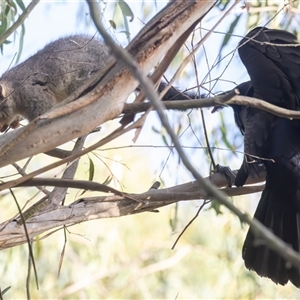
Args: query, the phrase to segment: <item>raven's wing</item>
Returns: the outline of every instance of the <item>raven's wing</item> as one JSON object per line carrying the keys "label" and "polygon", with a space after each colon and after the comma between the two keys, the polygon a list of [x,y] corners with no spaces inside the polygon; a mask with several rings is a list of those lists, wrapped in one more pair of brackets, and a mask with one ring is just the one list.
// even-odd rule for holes
{"label": "raven's wing", "polygon": [[297,43],[296,36],[286,31],[280,30],[269,29],[262,27],[258,27],[253,30],[240,42],[238,51],[241,59],[249,74],[254,90],[255,97],[262,99],[270,103],[283,107],[296,110],[300,109],[300,45]]}
{"label": "raven's wing", "polygon": [[[249,74],[251,81],[247,85],[251,84],[251,90],[248,86],[247,93],[243,93],[243,88],[240,90],[242,95],[258,98],[273,104],[283,107],[296,110],[300,109],[300,85],[296,83],[300,81],[300,48],[295,36],[289,32],[258,27],[251,31],[239,44],[239,55]],[[243,107],[239,108],[237,125],[242,124],[244,133],[244,146],[245,158],[236,178],[235,185],[243,186],[248,176],[257,173],[257,163],[263,163],[267,157],[269,141],[274,123],[277,117],[255,108]]]}
{"label": "raven's wing", "polygon": [[[267,159],[261,161],[266,169],[266,184],[254,216],[258,220],[266,226],[275,234],[299,252],[300,248],[300,133],[300,121],[285,119],[252,107],[243,106],[236,108],[240,124],[242,124],[244,132],[244,146],[245,152]],[[287,108],[300,110],[299,92],[300,74],[300,51],[295,36],[285,31],[271,30],[264,28],[257,28],[252,31],[241,41],[239,52],[242,60],[250,76],[251,93],[245,95],[255,97],[276,105]],[[261,276],[270,277],[275,283],[284,284],[290,281],[296,286],[300,288],[300,269],[290,265],[281,257],[265,244],[258,245],[258,241],[249,230],[243,248],[243,257],[246,267],[255,271]],[[237,175],[236,180],[236,185],[243,185],[248,176],[255,165],[247,161],[252,158],[245,154],[244,162]]]}

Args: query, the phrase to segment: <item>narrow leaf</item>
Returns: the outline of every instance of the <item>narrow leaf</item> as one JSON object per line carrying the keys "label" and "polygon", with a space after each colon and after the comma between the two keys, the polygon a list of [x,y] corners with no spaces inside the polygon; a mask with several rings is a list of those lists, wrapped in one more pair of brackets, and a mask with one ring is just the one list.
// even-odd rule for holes
{"label": "narrow leaf", "polygon": [[228,31],[225,35],[222,43],[220,49],[220,54],[221,56],[222,49],[227,45],[229,41],[232,36],[233,31],[234,33],[235,28],[237,25],[240,19],[241,15],[241,14],[236,17],[236,18],[231,24]]}

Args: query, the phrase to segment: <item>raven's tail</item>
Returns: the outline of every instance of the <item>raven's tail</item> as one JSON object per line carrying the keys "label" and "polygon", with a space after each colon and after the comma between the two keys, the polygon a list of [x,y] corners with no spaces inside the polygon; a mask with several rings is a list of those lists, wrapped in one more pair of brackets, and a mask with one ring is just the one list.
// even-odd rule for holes
{"label": "raven's tail", "polygon": [[[263,193],[254,216],[259,221],[267,227],[271,229],[274,234],[291,246],[294,250],[299,252],[299,241],[300,217],[295,204],[295,199],[287,198],[279,189],[267,185]],[[300,268],[292,266],[288,263],[279,255],[266,246],[265,242],[259,240],[259,238],[255,238],[251,230],[249,230],[244,243],[242,254],[246,267],[251,270],[254,270],[258,275],[269,278],[276,283],[283,285],[287,283],[290,280],[295,286],[300,287]],[[286,199],[290,200],[284,201]]]}

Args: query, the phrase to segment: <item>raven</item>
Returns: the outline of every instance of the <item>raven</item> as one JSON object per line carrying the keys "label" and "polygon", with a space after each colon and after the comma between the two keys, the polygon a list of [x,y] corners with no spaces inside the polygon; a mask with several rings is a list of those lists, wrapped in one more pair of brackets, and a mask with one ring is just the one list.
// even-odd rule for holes
{"label": "raven", "polygon": [[[235,122],[244,136],[244,159],[235,179],[235,186],[243,186],[249,176],[259,172],[263,164],[266,171],[266,183],[257,208],[254,217],[295,250],[300,253],[300,120],[289,120],[253,107],[237,105],[231,105],[234,111]],[[257,98],[286,109],[300,110],[300,45],[293,34],[283,30],[269,29],[265,27],[257,27],[248,33],[238,45],[239,55],[250,77],[250,81],[242,83],[236,87],[242,95]],[[266,242],[256,239],[250,228],[247,234],[242,250],[242,254],[246,267],[261,276],[270,278],[274,283],[283,285],[290,281],[296,286],[300,288],[300,268],[293,266],[287,262],[278,254],[269,248]],[[178,92],[174,87],[162,100],[193,99],[198,95],[192,92]],[[164,88],[165,84],[161,84],[160,88]]]}
{"label": "raven", "polygon": [[[257,208],[254,217],[295,250],[300,253],[300,120],[291,120],[279,117],[254,107],[233,105],[236,124],[244,135],[244,149],[245,155],[242,165],[237,174],[235,181],[236,186],[243,186],[248,176],[258,171],[258,165],[263,164],[266,170],[266,183]],[[237,86],[242,95],[258,98],[270,103],[287,109],[300,110],[300,46],[297,42],[295,36],[287,31],[270,29],[263,27],[257,27],[249,33],[239,44],[238,53],[250,76],[250,80]],[[279,255],[268,247],[266,243],[256,239],[250,228],[248,232],[243,246],[242,255],[247,268],[255,271],[258,275],[269,278],[276,283],[283,285],[290,281],[296,286],[300,288],[300,269],[288,263]]]}

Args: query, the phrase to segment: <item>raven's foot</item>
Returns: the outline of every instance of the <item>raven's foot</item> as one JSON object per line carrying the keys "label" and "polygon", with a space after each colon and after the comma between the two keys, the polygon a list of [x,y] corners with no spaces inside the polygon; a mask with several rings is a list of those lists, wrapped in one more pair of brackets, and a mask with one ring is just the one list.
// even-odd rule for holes
{"label": "raven's foot", "polygon": [[222,166],[218,164],[217,164],[214,170],[214,173],[219,173],[224,174],[225,178],[226,178],[227,184],[228,187],[232,187],[235,181],[236,175],[230,168],[231,167],[226,166]]}

